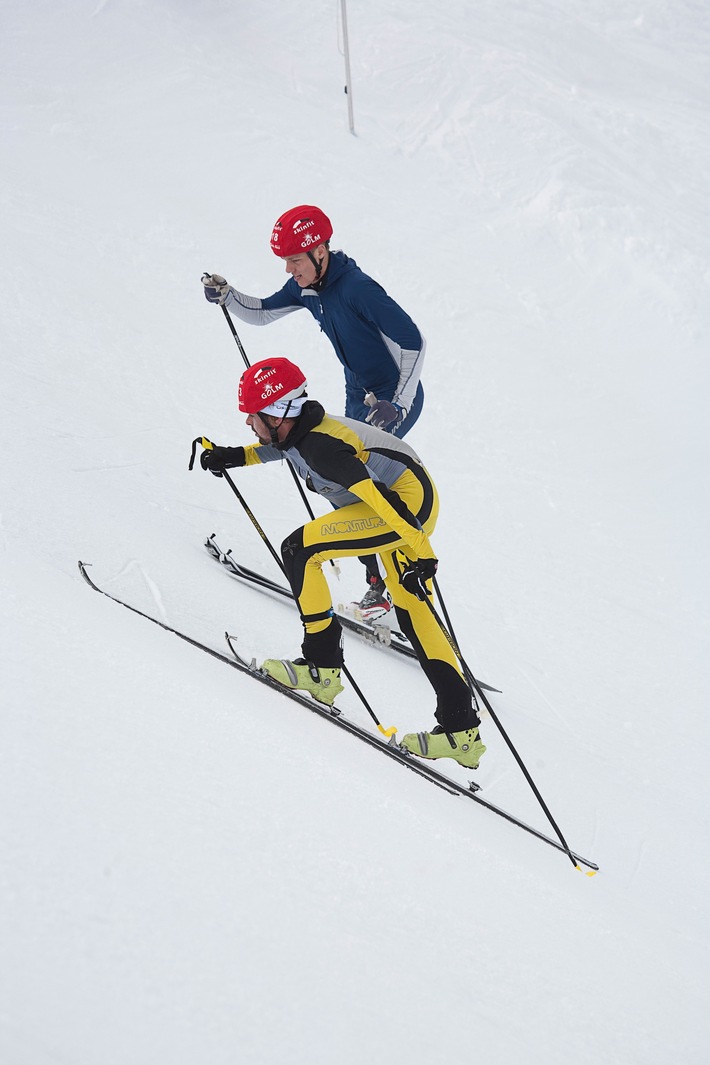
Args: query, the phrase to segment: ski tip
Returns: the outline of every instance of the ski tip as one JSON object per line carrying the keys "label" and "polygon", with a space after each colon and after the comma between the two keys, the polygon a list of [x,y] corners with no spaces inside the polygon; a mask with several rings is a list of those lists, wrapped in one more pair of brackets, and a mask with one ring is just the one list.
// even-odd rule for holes
{"label": "ski tip", "polygon": [[584,875],[588,877],[592,877],[596,875],[599,870],[597,869],[590,869],[592,868],[586,870],[582,868],[579,864],[575,864],[575,868]]}
{"label": "ski tip", "polygon": [[87,571],[87,567],[91,567],[91,563],[86,563],[78,559],[78,567],[80,574],[87,584],[94,589],[99,590],[90,577]]}

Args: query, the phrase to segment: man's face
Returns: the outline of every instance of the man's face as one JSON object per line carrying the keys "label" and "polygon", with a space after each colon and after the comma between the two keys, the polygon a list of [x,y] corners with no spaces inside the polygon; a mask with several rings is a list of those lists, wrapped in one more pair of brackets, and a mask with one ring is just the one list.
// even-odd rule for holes
{"label": "man's face", "polygon": [[[317,279],[318,275],[315,266],[307,254],[303,253],[293,256],[285,257],[284,261],[286,272],[291,275],[301,288],[310,287]],[[323,263],[327,253],[324,245],[320,245],[311,252],[319,262]]]}
{"label": "man's face", "polygon": [[258,437],[261,443],[268,444],[272,442],[269,426],[277,428],[279,441],[285,433],[281,431],[285,420],[268,415],[251,414],[247,416],[246,423]]}
{"label": "man's face", "polygon": [[251,414],[247,416],[246,423],[257,436],[262,443],[271,443],[270,433],[261,416],[257,414]]}

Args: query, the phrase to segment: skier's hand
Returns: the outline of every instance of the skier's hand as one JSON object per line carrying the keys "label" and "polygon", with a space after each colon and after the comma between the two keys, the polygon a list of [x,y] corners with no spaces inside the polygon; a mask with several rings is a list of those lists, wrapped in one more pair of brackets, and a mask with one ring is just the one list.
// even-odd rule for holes
{"label": "skier's hand", "polygon": [[377,428],[393,431],[397,428],[403,419],[404,415],[404,411],[402,407],[385,400],[376,400],[371,405],[371,409],[365,420],[370,424]]}
{"label": "skier's hand", "polygon": [[216,274],[210,274],[204,273],[201,278],[204,288],[204,293],[207,300],[213,303],[223,304],[228,296],[230,288],[229,284],[223,276]]}
{"label": "skier's hand", "polygon": [[221,477],[224,470],[245,465],[245,453],[243,447],[223,447],[215,445],[210,449],[203,451],[200,457],[200,463],[203,469],[208,470],[215,476]]}
{"label": "skier's hand", "polygon": [[427,582],[435,576],[438,568],[438,560],[434,558],[411,560],[400,576],[400,582],[407,591],[421,600],[425,600],[431,593],[427,586]]}

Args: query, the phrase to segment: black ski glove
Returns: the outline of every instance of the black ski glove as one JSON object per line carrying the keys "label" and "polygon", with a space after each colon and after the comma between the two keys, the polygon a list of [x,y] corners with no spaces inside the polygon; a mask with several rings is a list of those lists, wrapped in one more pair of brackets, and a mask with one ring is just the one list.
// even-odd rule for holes
{"label": "black ski glove", "polygon": [[245,454],[244,447],[223,447],[215,445],[210,449],[203,451],[200,457],[200,462],[203,469],[208,470],[215,476],[221,477],[224,470],[245,465]]}
{"label": "black ski glove", "polygon": [[427,587],[427,581],[434,577],[438,568],[438,560],[434,558],[412,560],[400,576],[400,582],[409,593],[424,601],[431,593]]}

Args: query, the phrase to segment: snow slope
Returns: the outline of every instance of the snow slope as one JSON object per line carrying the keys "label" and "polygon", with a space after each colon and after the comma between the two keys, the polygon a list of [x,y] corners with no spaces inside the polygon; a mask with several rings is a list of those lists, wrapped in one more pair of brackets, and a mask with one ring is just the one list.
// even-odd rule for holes
{"label": "snow slope", "polygon": [[[7,1063],[412,1063],[479,1058],[492,1065],[591,1062],[694,1065],[708,1058],[706,880],[707,500],[709,12],[690,0],[450,1],[441,12],[418,0],[366,0],[348,10],[356,136],[349,134],[336,4],[40,0],[2,8],[3,241],[1,550],[2,638],[0,1057]],[[412,313],[428,340],[425,413],[409,437],[440,485],[443,511],[436,537],[442,589],[460,641],[475,672],[503,689],[494,706],[573,848],[601,864],[596,878],[578,875],[566,858],[486,812],[437,791],[324,723],[86,589],[76,570],[79,557],[108,591],[219,647],[225,628],[237,633],[247,656],[293,655],[301,639],[295,615],[224,575],[200,546],[211,531],[250,565],[276,575],[266,550],[225,484],[187,467],[192,439],[203,433],[224,444],[248,440],[234,401],[242,359],[220,313],[201,298],[200,273],[218,270],[248,293],[270,294],[285,277],[267,246],[271,223],[284,208],[318,202],[332,218],[340,245]],[[432,697],[416,666],[348,640],[348,664],[385,721],[403,731],[432,726]],[[285,353],[307,369],[312,391],[336,414],[343,408],[340,367],[307,316],[294,315],[268,329],[239,329],[250,360]],[[271,468],[240,473],[239,487],[276,545],[305,515],[287,472]],[[483,722],[489,751],[476,776],[490,800],[547,829],[545,819],[492,722]],[[361,568],[349,561],[333,591],[341,600],[361,595]],[[350,691],[341,704],[356,720],[369,721]]]}

